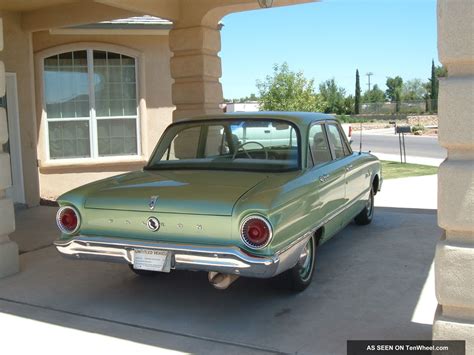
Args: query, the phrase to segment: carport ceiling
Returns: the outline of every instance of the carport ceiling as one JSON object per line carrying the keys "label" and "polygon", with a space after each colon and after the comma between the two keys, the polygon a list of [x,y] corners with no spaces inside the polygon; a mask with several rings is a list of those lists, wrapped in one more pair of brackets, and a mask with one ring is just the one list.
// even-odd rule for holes
{"label": "carport ceiling", "polygon": [[51,6],[76,2],[76,0],[17,0],[13,1],[0,1],[0,10],[13,11],[29,11]]}

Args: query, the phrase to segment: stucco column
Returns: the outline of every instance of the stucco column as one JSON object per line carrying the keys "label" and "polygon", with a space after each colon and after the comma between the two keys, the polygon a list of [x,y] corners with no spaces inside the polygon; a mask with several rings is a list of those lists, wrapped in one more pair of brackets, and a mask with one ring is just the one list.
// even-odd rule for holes
{"label": "stucco column", "polygon": [[[18,246],[8,238],[8,234],[14,231],[15,227],[14,212],[12,200],[6,198],[5,193],[5,189],[11,186],[10,158],[8,154],[3,152],[2,145],[8,141],[8,131],[7,126],[6,113],[4,108],[0,108],[0,278],[18,272],[19,268]],[[4,63],[0,60],[0,97],[5,96],[5,70]],[[0,51],[3,50],[3,22],[0,17]]]}
{"label": "stucco column", "polygon": [[436,295],[439,303],[433,326],[433,339],[459,339],[467,341],[466,354],[474,354],[474,3],[470,0],[438,0],[438,41],[439,59],[448,68],[448,77],[440,81],[439,98],[439,143],[448,150],[448,157],[439,168],[438,203],[438,225],[446,231],[437,246],[435,260]]}
{"label": "stucco column", "polygon": [[202,25],[193,25],[187,28],[185,22],[177,28],[170,31],[169,42],[173,56],[171,60],[171,74],[175,82],[172,87],[172,99],[176,109],[173,114],[173,120],[205,114],[217,113],[222,112],[219,108],[219,104],[223,102],[222,86],[219,80],[221,76],[221,61],[218,53],[221,47],[220,32],[216,24],[215,28]]}

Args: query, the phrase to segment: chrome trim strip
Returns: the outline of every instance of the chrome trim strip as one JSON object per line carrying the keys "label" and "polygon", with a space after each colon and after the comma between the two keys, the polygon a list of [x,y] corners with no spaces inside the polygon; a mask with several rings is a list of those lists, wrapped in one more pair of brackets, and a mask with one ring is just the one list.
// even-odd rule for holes
{"label": "chrome trim strip", "polygon": [[203,271],[213,271],[252,277],[268,278],[276,275],[281,268],[279,264],[281,259],[289,259],[287,253],[293,253],[293,249],[284,254],[263,257],[250,255],[239,248],[231,246],[223,247],[206,246],[186,244],[179,244],[141,240],[126,239],[105,237],[92,237],[81,235],[65,240],[58,240],[53,243],[61,254],[70,258],[115,262],[133,264],[134,260],[134,248],[168,250],[171,254],[171,269],[177,269]]}

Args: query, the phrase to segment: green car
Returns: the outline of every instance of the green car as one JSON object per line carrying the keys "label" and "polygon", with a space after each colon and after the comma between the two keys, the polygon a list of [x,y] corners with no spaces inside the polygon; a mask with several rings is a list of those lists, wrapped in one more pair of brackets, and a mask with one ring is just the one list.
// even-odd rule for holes
{"label": "green car", "polygon": [[310,284],[314,270],[317,248],[353,220],[356,224],[365,225],[372,221],[374,210],[374,196],[382,185],[381,165],[377,158],[367,153],[353,152],[338,122],[332,116],[315,113],[253,112],[216,115],[184,120],[170,125],[163,134],[146,166],[141,170],[120,175],[85,185],[62,195],[58,200],[60,206],[56,219],[62,234],[55,244],[60,253],[71,258],[127,263],[138,275],[149,275],[176,269],[208,272],[211,284],[218,289],[226,289],[237,277],[274,278],[296,291],[302,291]]}

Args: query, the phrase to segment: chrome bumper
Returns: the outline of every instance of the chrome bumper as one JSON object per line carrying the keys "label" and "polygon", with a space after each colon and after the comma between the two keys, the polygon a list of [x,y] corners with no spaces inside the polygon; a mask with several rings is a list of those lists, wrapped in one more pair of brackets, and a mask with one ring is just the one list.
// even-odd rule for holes
{"label": "chrome bumper", "polygon": [[80,235],[66,240],[56,240],[54,244],[60,253],[69,258],[114,262],[134,264],[134,248],[170,251],[171,259],[171,269],[202,271],[211,271],[257,278],[270,278],[294,266],[298,261],[302,250],[310,235],[306,234],[286,248],[273,256],[263,257],[251,255],[239,248],[230,246],[226,247],[207,246],[184,244],[177,244],[144,240],[127,239],[104,237],[92,237]]}

